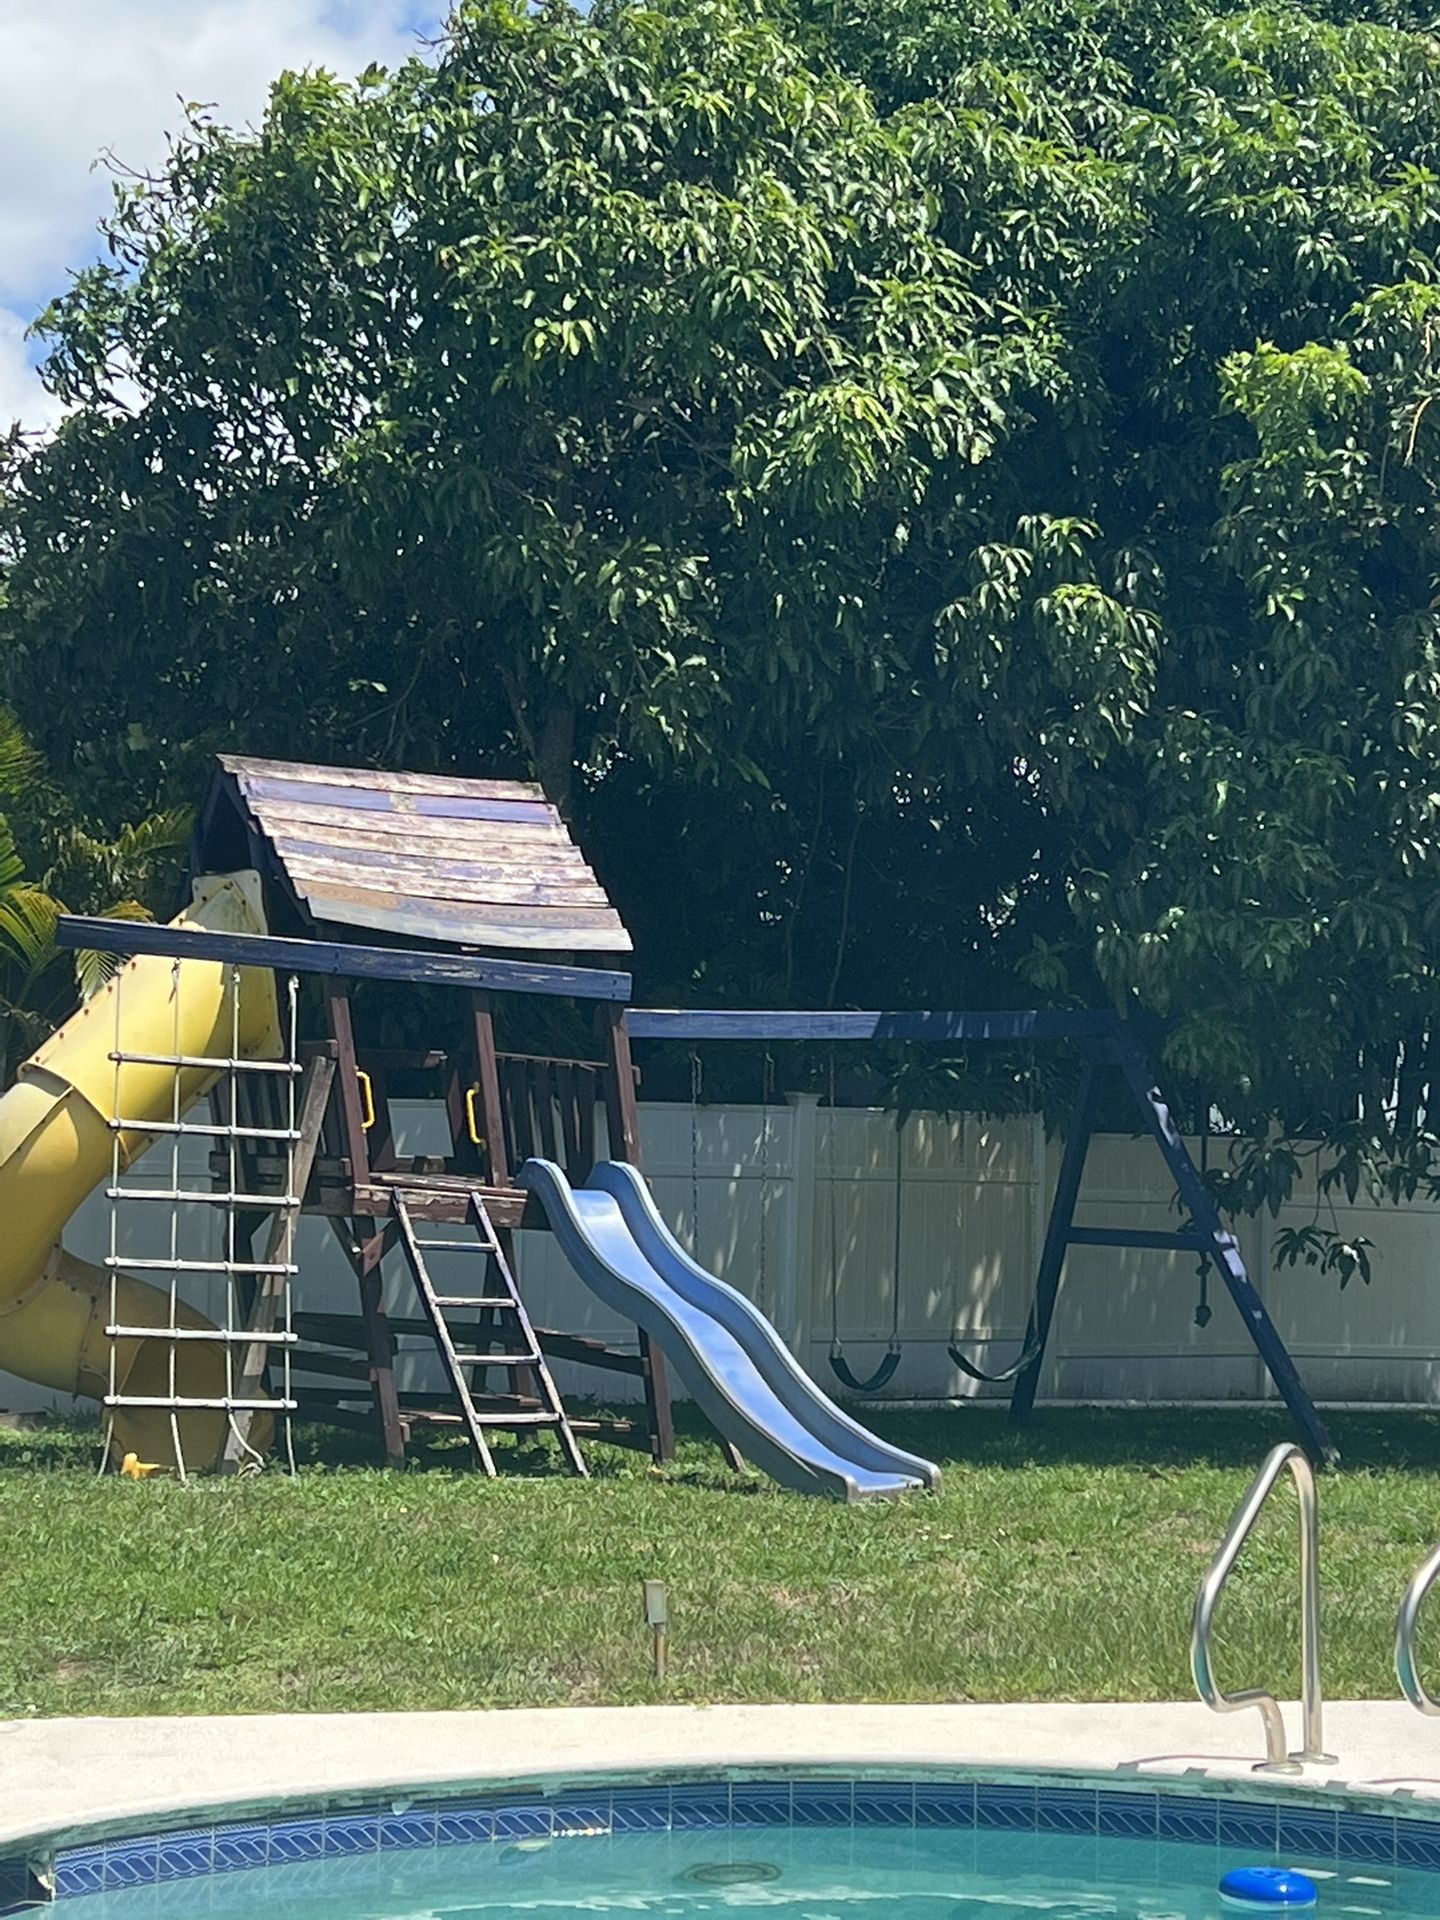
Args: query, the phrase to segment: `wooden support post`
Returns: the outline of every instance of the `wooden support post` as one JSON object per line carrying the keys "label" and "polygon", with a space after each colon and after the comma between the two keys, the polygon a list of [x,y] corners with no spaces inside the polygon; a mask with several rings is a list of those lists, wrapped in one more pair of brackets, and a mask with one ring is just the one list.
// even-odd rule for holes
{"label": "wooden support post", "polygon": [[1194,1163],[1134,1034],[1121,1028],[1114,1043],[1122,1073],[1178,1189],[1181,1200],[1207,1243],[1207,1253],[1230,1293],[1245,1327],[1301,1434],[1306,1450],[1317,1464],[1336,1464],[1340,1456],[1299,1374],[1244,1265],[1235,1237],[1225,1228],[1217,1206]]}
{"label": "wooden support post", "polygon": [[396,1345],[384,1307],[384,1292],[380,1278],[380,1263],[394,1242],[394,1227],[387,1225],[375,1231],[377,1221],[371,1221],[371,1235],[361,1241],[361,1256],[356,1268],[371,1362],[371,1384],[386,1449],[386,1465],[402,1468],[405,1463],[405,1425],[399,1416],[399,1395],[396,1391]]}
{"label": "wooden support post", "polygon": [[[394,1377],[394,1344],[385,1318],[380,1265],[393,1236],[393,1225],[355,1219],[350,1223],[355,1245],[347,1245],[357,1277],[370,1361],[370,1376],[388,1464],[399,1466],[405,1463],[405,1434]],[[370,1167],[349,998],[344,982],[327,977],[324,988],[328,1027],[335,1047],[335,1069],[338,1081],[342,1150],[349,1163],[350,1189],[369,1182]]]}
{"label": "wooden support post", "polygon": [[341,981],[327,979],[324,992],[328,1027],[334,1044],[338,1079],[342,1152],[350,1163],[351,1187],[369,1183],[370,1168],[356,1053],[348,992]]}
{"label": "wooden support post", "polygon": [[370,1382],[382,1433],[387,1464],[394,1467],[404,1466],[406,1458],[406,1432],[394,1376],[394,1341],[384,1309],[381,1264],[385,1253],[395,1241],[396,1229],[393,1221],[381,1225],[371,1219],[365,1234],[359,1221],[351,1223],[357,1238],[352,1260],[359,1284],[362,1318],[366,1335]]}
{"label": "wooden support post", "polygon": [[1065,1255],[1095,1119],[1097,1070],[1093,1059],[1087,1059],[1070,1124],[1038,1270],[1035,1294],[1025,1344],[1036,1343],[1032,1362],[1017,1375],[1011,1394],[1010,1419],[1017,1424],[1023,1423],[1033,1408],[1058,1294]]}
{"label": "wooden support post", "polygon": [[471,996],[472,1032],[491,1186],[502,1188],[509,1186],[510,1177],[503,1111],[501,1098],[492,1006],[488,994],[476,993]]}
{"label": "wooden support post", "polygon": [[[635,1074],[624,1007],[608,1004],[599,1014],[608,1067],[605,1086],[609,1157],[640,1167],[641,1153]],[[674,1459],[674,1434],[672,1404],[664,1355],[643,1330],[639,1330],[639,1352],[652,1457],[659,1464]]]}
{"label": "wooden support post", "polygon": [[[639,1332],[639,1351],[652,1459],[658,1464],[673,1460],[675,1452],[672,1403],[668,1381],[668,1370],[663,1353],[643,1330]],[[729,1445],[722,1440],[722,1448]]]}
{"label": "wooden support post", "polygon": [[[325,1055],[311,1059],[304,1078],[292,1171],[294,1200],[302,1201],[308,1185],[326,1113],[335,1069],[334,1061]],[[288,1285],[287,1275],[268,1273],[259,1278],[247,1320],[247,1333],[266,1334],[274,1331],[278,1311]],[[262,1260],[264,1266],[293,1265],[298,1205],[279,1208],[273,1217]],[[259,1398],[270,1353],[269,1344],[261,1340],[241,1349],[241,1364],[235,1376],[233,1398],[243,1401]],[[220,1462],[221,1474],[234,1474],[247,1456],[254,1409],[243,1407],[233,1410]]]}
{"label": "wooden support post", "polygon": [[610,1158],[640,1166],[641,1155],[635,1075],[625,1011],[622,1007],[606,1006],[600,1016],[609,1070],[605,1092]]}

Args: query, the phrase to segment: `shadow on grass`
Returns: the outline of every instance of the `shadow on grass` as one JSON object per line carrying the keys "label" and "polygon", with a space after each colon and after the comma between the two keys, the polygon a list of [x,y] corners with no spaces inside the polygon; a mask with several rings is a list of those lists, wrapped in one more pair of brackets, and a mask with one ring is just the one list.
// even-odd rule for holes
{"label": "shadow on grass", "polygon": [[[1073,1466],[1098,1468],[1176,1470],[1206,1465],[1221,1469],[1255,1468],[1269,1447],[1298,1437],[1284,1410],[1247,1407],[1204,1409],[1037,1409],[1023,1427],[1012,1426],[1003,1407],[987,1406],[926,1413],[871,1413],[867,1419],[883,1437],[954,1470]],[[1440,1413],[1418,1410],[1378,1414],[1337,1412],[1324,1416],[1342,1456],[1341,1472],[1374,1468],[1430,1474],[1440,1468]]]}
{"label": "shadow on grass", "polygon": [[[1011,1426],[1004,1408],[992,1405],[912,1412],[870,1409],[859,1399],[848,1402],[851,1411],[885,1439],[937,1463],[950,1475],[1067,1467],[1168,1472],[1207,1466],[1226,1471],[1254,1469],[1268,1448],[1295,1435],[1282,1409],[1038,1409],[1024,1427]],[[1440,1412],[1417,1410],[1389,1413],[1335,1413],[1326,1417],[1342,1456],[1341,1472],[1382,1471],[1431,1475],[1440,1470]],[[100,1442],[99,1420],[67,1415],[27,1416],[13,1426],[0,1425],[0,1471],[95,1471]],[[675,1407],[677,1458],[660,1472],[670,1482],[732,1494],[754,1495],[770,1484],[756,1472],[738,1475],[725,1466],[714,1431],[694,1407],[683,1403]],[[297,1422],[293,1441],[301,1471],[367,1470],[384,1466],[380,1435]],[[499,1472],[509,1478],[552,1478],[565,1472],[556,1444],[497,1436],[494,1449]],[[641,1478],[656,1472],[646,1452],[581,1440],[592,1478],[602,1482]],[[411,1472],[474,1475],[469,1446],[454,1436],[417,1439],[411,1450]],[[569,1409],[579,1419],[618,1410],[577,1401]]]}

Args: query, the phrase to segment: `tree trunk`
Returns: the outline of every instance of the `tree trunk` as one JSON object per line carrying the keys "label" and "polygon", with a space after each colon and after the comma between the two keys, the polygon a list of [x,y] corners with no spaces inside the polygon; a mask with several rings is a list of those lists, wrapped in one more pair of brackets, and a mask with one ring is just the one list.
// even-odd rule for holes
{"label": "tree trunk", "polygon": [[577,714],[572,702],[556,693],[549,697],[538,720],[534,703],[513,669],[502,665],[498,671],[522,745],[546,794],[568,823],[573,792]]}

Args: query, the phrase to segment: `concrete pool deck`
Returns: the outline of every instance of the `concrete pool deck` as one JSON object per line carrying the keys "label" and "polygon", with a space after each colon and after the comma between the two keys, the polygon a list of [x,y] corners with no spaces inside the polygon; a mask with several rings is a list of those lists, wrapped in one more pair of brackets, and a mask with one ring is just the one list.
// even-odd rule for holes
{"label": "concrete pool deck", "polygon": [[[425,1787],[459,1788],[687,1771],[790,1769],[964,1769],[995,1774],[1056,1769],[1134,1779],[1241,1782],[1269,1797],[1321,1789],[1440,1806],[1440,1726],[1399,1701],[1327,1703],[1325,1739],[1338,1761],[1289,1778],[1251,1771],[1264,1746],[1255,1711],[1219,1716],[1199,1704],[1129,1704],[665,1706],[397,1714],[62,1719],[0,1722],[0,1849],[19,1847],[94,1826],[181,1825],[189,1814],[255,1810],[285,1799],[399,1798]],[[1298,1739],[1298,1707],[1286,1706],[1287,1725]]]}

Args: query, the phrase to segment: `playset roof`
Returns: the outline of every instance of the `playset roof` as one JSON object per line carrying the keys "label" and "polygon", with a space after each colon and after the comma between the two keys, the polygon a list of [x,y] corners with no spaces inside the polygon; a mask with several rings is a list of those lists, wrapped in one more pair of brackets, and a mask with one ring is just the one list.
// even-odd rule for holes
{"label": "playset roof", "polygon": [[628,933],[555,808],[537,784],[312,765],[224,755],[197,832],[197,866],[257,865],[288,894],[301,927],[363,927],[389,935],[477,948],[554,953],[621,953],[633,950]]}

